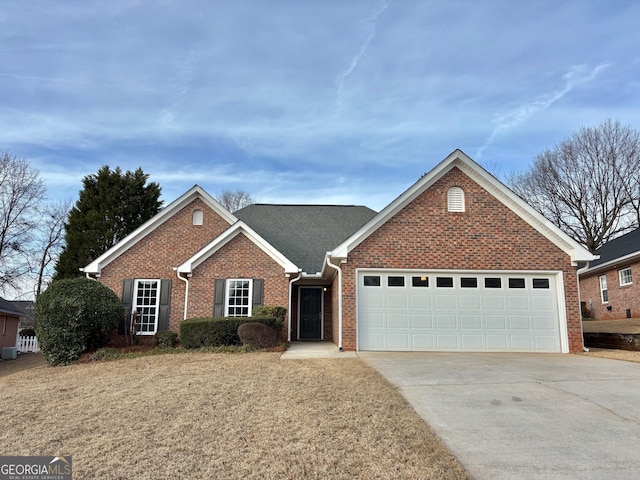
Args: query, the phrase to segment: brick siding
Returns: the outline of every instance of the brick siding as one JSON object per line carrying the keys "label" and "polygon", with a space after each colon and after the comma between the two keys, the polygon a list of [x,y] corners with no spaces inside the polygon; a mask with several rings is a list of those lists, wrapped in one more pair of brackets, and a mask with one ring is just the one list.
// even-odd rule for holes
{"label": "brick siding", "polygon": [[[172,279],[169,328],[177,332],[184,315],[185,283],[178,279],[174,269],[216,238],[230,226],[226,221],[197,197],[190,203],[102,269],[99,281],[113,290],[118,296],[122,297],[122,281],[127,278]],[[213,311],[214,277],[223,278],[264,278],[264,304],[287,306],[288,294],[288,285],[283,269],[266,254],[241,234],[234,239],[196,269],[190,283],[188,316],[211,316]],[[193,214],[194,210],[202,210],[204,214],[203,225],[193,225]]]}
{"label": "brick siding", "polygon": [[[356,283],[355,272],[357,268],[466,269],[491,270],[550,270],[563,272],[570,352],[580,352],[583,346],[576,272],[567,255],[460,170],[455,167],[383,225],[349,254],[347,261],[343,266],[343,346],[345,350],[354,350],[356,346]],[[461,187],[465,193],[466,212],[447,212],[447,191],[454,186]]]}
{"label": "brick siding", "polygon": [[[624,264],[607,271],[580,278],[580,290],[581,300],[586,303],[589,318],[596,320],[610,320],[627,318],[627,309],[631,309],[631,318],[640,318],[640,289],[638,285],[640,281],[640,261],[630,264]],[[621,286],[619,278],[619,270],[631,267],[633,284]],[[600,275],[607,275],[608,303],[602,303],[599,279]],[[611,307],[610,311],[606,307]]]}

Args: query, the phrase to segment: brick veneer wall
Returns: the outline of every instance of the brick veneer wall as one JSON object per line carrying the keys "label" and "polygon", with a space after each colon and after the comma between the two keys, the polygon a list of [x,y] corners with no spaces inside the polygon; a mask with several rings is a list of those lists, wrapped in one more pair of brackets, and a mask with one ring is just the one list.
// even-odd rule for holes
{"label": "brick veneer wall", "polygon": [[[571,353],[582,351],[583,344],[576,271],[567,255],[460,170],[454,168],[383,225],[349,254],[347,261],[343,266],[343,346],[345,350],[354,350],[356,346],[356,286],[355,269],[360,268],[470,269],[489,270],[561,270],[564,278],[569,344]],[[466,212],[447,212],[447,191],[454,186],[462,187],[465,194]]]}
{"label": "brick veneer wall", "polygon": [[[172,279],[170,314],[170,329],[177,331],[177,326],[183,317],[185,284],[177,278],[174,268],[181,264],[227,229],[230,225],[213,210],[208,207],[201,199],[196,198],[132,247],[102,269],[99,281],[109,287],[120,297],[122,296],[122,281],[127,278]],[[203,225],[193,225],[193,213],[196,209],[203,211]]]}
{"label": "brick veneer wall", "polygon": [[215,279],[239,278],[264,279],[263,304],[269,306],[280,306],[288,308],[288,284],[289,280],[285,275],[284,269],[262,250],[241,233],[195,269],[192,277],[189,281],[189,300],[188,317],[205,317],[213,315]]}
{"label": "brick veneer wall", "polygon": [[[608,271],[586,277],[580,278],[580,290],[581,300],[585,302],[591,318],[595,320],[603,320],[622,319],[626,318],[626,310],[631,309],[631,318],[640,318],[640,261],[630,264],[623,264]],[[619,279],[619,270],[631,267],[633,281],[632,285],[621,286]],[[599,279],[600,275],[607,275],[608,303],[602,304]],[[611,306],[611,310],[607,310],[607,306]]]}

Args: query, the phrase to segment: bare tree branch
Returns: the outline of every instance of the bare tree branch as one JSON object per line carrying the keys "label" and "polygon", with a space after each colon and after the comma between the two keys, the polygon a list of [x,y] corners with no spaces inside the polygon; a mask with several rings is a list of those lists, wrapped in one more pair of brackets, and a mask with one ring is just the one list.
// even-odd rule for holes
{"label": "bare tree branch", "polygon": [[257,203],[256,201],[248,192],[240,190],[234,191],[226,190],[217,195],[216,200],[230,212],[234,212],[251,204]]}
{"label": "bare tree branch", "polygon": [[512,189],[566,233],[593,252],[600,246],[615,237],[639,226],[640,216],[640,133],[628,126],[623,126],[618,121],[607,120],[596,127],[584,127],[554,147],[537,155],[531,168],[523,173],[510,175],[507,180]]}

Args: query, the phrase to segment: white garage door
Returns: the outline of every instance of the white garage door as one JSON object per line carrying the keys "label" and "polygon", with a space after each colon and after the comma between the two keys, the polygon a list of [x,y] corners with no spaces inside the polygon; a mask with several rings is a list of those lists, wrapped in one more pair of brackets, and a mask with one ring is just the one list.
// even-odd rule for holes
{"label": "white garage door", "polygon": [[379,270],[381,271],[358,271],[357,307],[358,329],[358,349],[378,351],[506,351],[561,352],[560,327],[556,275],[548,274],[514,273],[434,272]]}

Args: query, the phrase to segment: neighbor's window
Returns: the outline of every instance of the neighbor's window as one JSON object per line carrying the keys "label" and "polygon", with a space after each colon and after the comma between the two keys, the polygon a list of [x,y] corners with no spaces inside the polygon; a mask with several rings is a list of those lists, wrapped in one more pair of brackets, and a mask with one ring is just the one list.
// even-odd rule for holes
{"label": "neighbor's window", "polygon": [[619,271],[620,284],[621,286],[628,285],[632,284],[632,275],[631,268],[629,267]]}
{"label": "neighbor's window", "polygon": [[405,278],[402,276],[389,276],[387,280],[387,283],[389,287],[404,287],[405,285]]}
{"label": "neighbor's window", "polygon": [[484,280],[484,287],[487,288],[501,288],[501,278],[497,277],[486,277]]}
{"label": "neighbor's window", "polygon": [[608,303],[608,293],[606,276],[602,274],[599,278],[599,279],[601,294],[602,303]]}
{"label": "neighbor's window", "polygon": [[157,329],[159,309],[159,294],[160,280],[155,280],[141,279],[135,281],[133,308],[137,315],[138,333],[142,335],[152,335],[156,333]]}
{"label": "neighbor's window", "polygon": [[459,187],[451,187],[448,192],[448,212],[465,212],[465,202],[464,191]]}
{"label": "neighbor's window", "polygon": [[509,278],[508,282],[509,284],[509,288],[514,289],[522,289],[526,288],[525,282],[525,278]]}
{"label": "neighbor's window", "polygon": [[251,316],[252,282],[250,279],[229,279],[226,283],[227,292],[226,296],[225,313],[225,317],[246,317]]}

